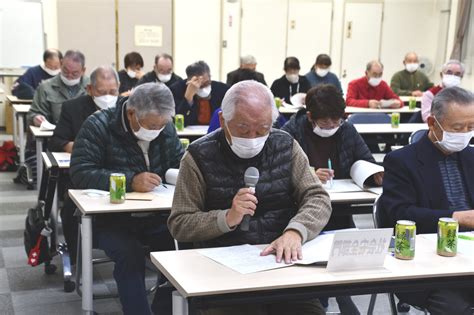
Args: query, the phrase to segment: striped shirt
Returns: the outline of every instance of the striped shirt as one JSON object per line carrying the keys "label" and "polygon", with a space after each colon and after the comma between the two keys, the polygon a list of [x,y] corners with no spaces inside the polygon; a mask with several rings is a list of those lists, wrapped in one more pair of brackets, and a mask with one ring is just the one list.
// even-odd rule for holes
{"label": "striped shirt", "polygon": [[458,158],[458,154],[454,153],[439,161],[439,166],[442,179],[446,193],[449,204],[449,207],[451,211],[467,210],[472,208],[469,201],[469,197],[467,193],[467,189],[465,181],[462,174],[460,164]]}

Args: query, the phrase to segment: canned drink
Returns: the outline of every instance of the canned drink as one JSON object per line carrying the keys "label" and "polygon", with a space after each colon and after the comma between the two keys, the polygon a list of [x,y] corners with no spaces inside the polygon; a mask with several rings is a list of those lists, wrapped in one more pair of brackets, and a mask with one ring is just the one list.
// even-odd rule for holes
{"label": "canned drink", "polygon": [[182,114],[179,114],[175,115],[175,126],[177,131],[183,131],[184,129],[184,116]]}
{"label": "canned drink", "polygon": [[278,110],[281,106],[282,104],[282,99],[278,97],[275,97],[275,104]]}
{"label": "canned drink", "polygon": [[391,116],[391,127],[394,128],[398,128],[400,124],[400,113],[392,113]]}
{"label": "canned drink", "polygon": [[457,239],[458,235],[459,225],[457,221],[453,219],[448,217],[449,218],[440,218],[438,222],[437,245],[437,253],[438,255],[451,257],[457,255]]}
{"label": "canned drink", "polygon": [[415,222],[407,220],[398,220],[395,229],[395,257],[399,259],[406,260],[410,260],[414,258],[415,254],[416,225]]}
{"label": "canned drink", "polygon": [[126,187],[126,178],[124,174],[122,173],[112,173],[110,176],[110,202],[116,204],[124,203],[125,201]]}
{"label": "canned drink", "polygon": [[414,110],[416,107],[416,98],[414,97],[410,97],[409,100],[409,108],[410,110]]}
{"label": "canned drink", "polygon": [[188,147],[190,143],[190,140],[186,138],[180,138],[180,141],[183,146],[183,147],[185,151]]}

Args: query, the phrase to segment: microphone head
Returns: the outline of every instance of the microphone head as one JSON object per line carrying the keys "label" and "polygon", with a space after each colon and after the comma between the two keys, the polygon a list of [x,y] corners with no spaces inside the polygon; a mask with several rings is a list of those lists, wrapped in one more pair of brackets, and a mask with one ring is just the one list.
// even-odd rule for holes
{"label": "microphone head", "polygon": [[257,168],[253,167],[249,167],[245,172],[244,177],[244,181],[246,186],[251,187],[255,187],[259,179],[259,172]]}

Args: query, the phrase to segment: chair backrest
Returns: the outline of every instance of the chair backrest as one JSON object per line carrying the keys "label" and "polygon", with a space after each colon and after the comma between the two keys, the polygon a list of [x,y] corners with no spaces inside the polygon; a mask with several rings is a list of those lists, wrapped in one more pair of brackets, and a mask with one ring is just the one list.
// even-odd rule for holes
{"label": "chair backrest", "polygon": [[428,131],[428,130],[421,129],[413,132],[412,133],[409,138],[408,143],[411,144],[416,142],[420,140]]}
{"label": "chair backrest", "polygon": [[354,113],[349,116],[347,120],[353,124],[366,124],[385,123],[391,123],[391,116],[385,113]]}
{"label": "chair backrest", "polygon": [[382,225],[380,221],[380,219],[377,213],[378,203],[380,196],[379,194],[375,200],[373,205],[373,209],[372,216],[375,229],[376,228],[380,228]]}

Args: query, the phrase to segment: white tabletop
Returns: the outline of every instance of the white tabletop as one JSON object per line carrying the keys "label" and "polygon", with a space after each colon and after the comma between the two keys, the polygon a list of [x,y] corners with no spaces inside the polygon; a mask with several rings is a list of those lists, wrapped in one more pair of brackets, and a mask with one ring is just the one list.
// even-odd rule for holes
{"label": "white tabletop", "polygon": [[[59,169],[68,169],[70,166],[70,160],[71,154],[66,152],[52,152],[52,154],[54,158],[58,164]],[[48,156],[46,152],[42,152],[42,158],[45,164],[48,169],[52,167],[52,162]]]}
{"label": "white tabletop", "polygon": [[420,109],[420,108],[411,109],[407,106],[400,108],[395,109],[391,108],[382,108],[378,109],[372,108],[365,108],[359,107],[347,106],[345,109],[345,113],[349,114],[356,113],[415,113],[421,110]]}
{"label": "white tabletop", "polygon": [[41,128],[31,125],[29,126],[30,130],[35,137],[40,138],[48,138],[53,136],[53,131],[43,131],[39,129]]}
{"label": "white tabletop", "polygon": [[6,95],[6,99],[12,104],[30,104],[32,103],[32,99],[20,99],[13,95]]}
{"label": "white tabletop", "polygon": [[86,215],[106,213],[127,212],[139,212],[162,211],[168,211],[171,209],[174,192],[174,186],[166,184],[168,188],[163,190],[165,192],[155,196],[153,200],[149,201],[141,200],[127,200],[121,204],[111,204],[109,196],[92,197],[86,194],[84,190],[68,190],[69,195],[81,212]]}
{"label": "white tabletop", "polygon": [[200,137],[206,135],[209,127],[208,125],[193,125],[185,127],[183,131],[177,131],[178,136],[181,137]]}
{"label": "white tabletop", "polygon": [[[411,98],[413,98],[413,96],[399,96],[400,100],[401,100],[405,103],[408,103]],[[414,97],[417,103],[420,102],[421,102],[422,97]]]}
{"label": "white tabletop", "polygon": [[287,106],[289,107],[280,106],[279,111],[282,114],[293,114],[299,111],[302,107],[293,107]]}
{"label": "white tabletop", "polygon": [[377,197],[379,195],[368,191],[361,191],[363,190],[356,192],[328,192],[330,197],[331,203],[360,203],[358,204],[367,203],[373,203]]}
{"label": "white tabletop", "polygon": [[474,256],[459,254],[455,257],[443,257],[436,254],[436,242],[418,236],[416,240],[416,252],[414,260],[398,260],[391,256],[387,256],[384,264],[385,270],[342,272],[336,272],[330,273],[323,267],[294,266],[267,271],[247,274],[240,274],[200,254],[195,250],[156,252],[151,253],[152,261],[177,289],[183,297],[190,297],[242,292],[250,292],[277,289],[356,283],[380,282],[442,277],[474,275]]}
{"label": "white tabletop", "polygon": [[360,134],[402,134],[400,133],[410,134],[415,131],[422,129],[426,130],[428,129],[428,125],[424,123],[400,123],[398,128],[392,128],[391,123],[382,123],[380,124],[354,124],[354,126]]}
{"label": "white tabletop", "polygon": [[12,107],[15,112],[20,113],[27,113],[30,109],[31,105],[25,104],[13,104]]}

